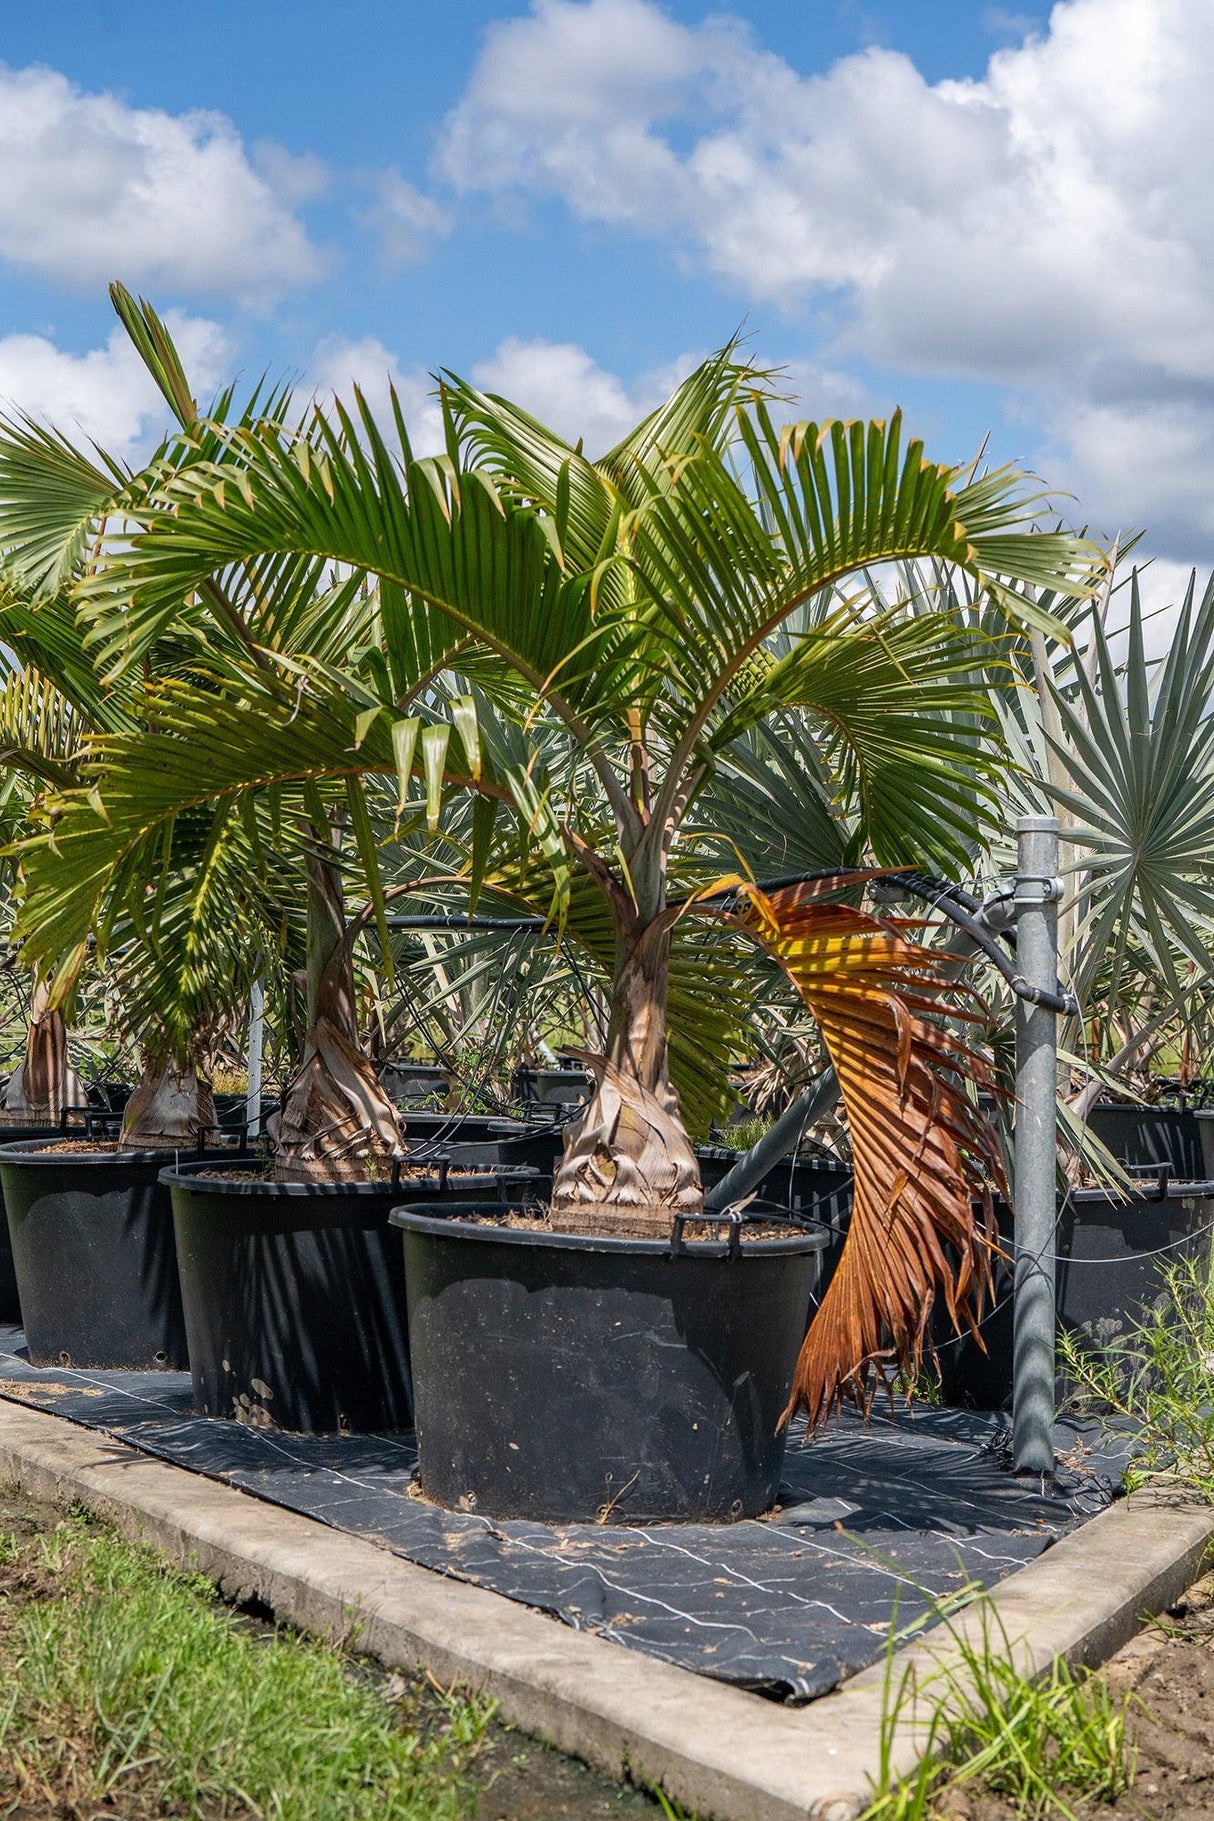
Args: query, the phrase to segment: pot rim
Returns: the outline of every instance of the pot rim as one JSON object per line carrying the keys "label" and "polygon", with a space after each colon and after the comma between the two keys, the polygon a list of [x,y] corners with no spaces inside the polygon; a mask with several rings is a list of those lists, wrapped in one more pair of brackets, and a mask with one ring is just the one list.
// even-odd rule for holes
{"label": "pot rim", "polygon": [[[399,1196],[406,1185],[398,1182],[394,1185],[390,1176],[383,1179],[318,1180],[309,1182],[275,1181],[265,1177],[238,1181],[205,1175],[222,1160],[213,1158],[165,1166],[158,1180],[167,1187],[188,1191],[196,1183],[201,1193],[240,1196],[323,1198],[327,1196]],[[541,1173],[528,1166],[514,1165],[479,1169],[455,1165],[450,1173],[503,1180],[508,1184],[527,1184],[541,1179]],[[441,1187],[444,1179],[437,1173],[411,1180],[421,1190]],[[242,1161],[233,1157],[233,1164]]]}
{"label": "pot rim", "polygon": [[[10,1144],[0,1144],[0,1162],[51,1164],[55,1166],[98,1168],[134,1162],[163,1164],[167,1157],[197,1159],[197,1144],[168,1145],[152,1148],[61,1152],[48,1156],[51,1146],[73,1136],[71,1132],[58,1131],[42,1140],[23,1140]],[[212,1168],[225,1154],[217,1152],[202,1160]]]}
{"label": "pot rim", "polygon": [[[647,1239],[528,1231],[521,1229],[460,1222],[457,1217],[462,1211],[483,1218],[494,1209],[494,1204],[446,1202],[443,1213],[437,1216],[429,1206],[398,1205],[389,1212],[389,1224],[401,1231],[460,1241],[503,1244],[524,1249],[550,1248],[555,1250],[675,1259],[671,1238]],[[764,1258],[799,1255],[825,1250],[833,1235],[821,1222],[813,1221],[784,1238],[751,1241],[732,1254],[727,1240],[682,1240],[678,1255],[703,1259]],[[499,1202],[498,1208],[509,1209],[510,1204]]]}
{"label": "pot rim", "polygon": [[1184,1180],[1173,1175],[1168,1180],[1162,1191],[1147,1178],[1141,1179],[1141,1187],[1136,1186],[1137,1193],[1123,1194],[1114,1189],[1104,1189],[1097,1187],[1074,1189],[1060,1196],[1061,1212],[1069,1201],[1085,1207],[1104,1202],[1116,1211],[1123,1211],[1143,1206],[1157,1206],[1166,1201],[1205,1199],[1214,1197],[1214,1180],[1206,1179]]}
{"label": "pot rim", "polygon": [[[774,1175],[777,1171],[789,1169],[793,1164],[798,1169],[818,1169],[854,1174],[853,1164],[846,1159],[820,1156],[806,1156],[787,1154],[772,1165],[768,1173]],[[716,1144],[706,1144],[694,1146],[697,1157],[705,1156],[714,1159],[729,1158],[739,1161],[747,1154],[743,1151]]]}

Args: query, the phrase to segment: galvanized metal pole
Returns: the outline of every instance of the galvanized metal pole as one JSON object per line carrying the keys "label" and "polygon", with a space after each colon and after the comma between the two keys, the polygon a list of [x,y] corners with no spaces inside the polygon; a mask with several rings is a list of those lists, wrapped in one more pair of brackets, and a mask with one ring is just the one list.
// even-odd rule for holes
{"label": "galvanized metal pole", "polygon": [[1057,1029],[1055,1012],[1033,1002],[1034,991],[1057,992],[1057,954],[1059,823],[1054,817],[1025,817],[1018,820],[1018,868],[1015,890],[1018,966],[1026,994],[1016,1000],[1016,1106],[1014,1148],[1015,1276],[1014,1305],[1013,1418],[1014,1468],[1019,1472],[1052,1475],[1054,1464]]}
{"label": "galvanized metal pole", "polygon": [[248,1084],[245,1116],[251,1136],[260,1134],[260,1123],[264,1029],[264,991],[261,981],[254,981],[250,992],[247,1055]]}

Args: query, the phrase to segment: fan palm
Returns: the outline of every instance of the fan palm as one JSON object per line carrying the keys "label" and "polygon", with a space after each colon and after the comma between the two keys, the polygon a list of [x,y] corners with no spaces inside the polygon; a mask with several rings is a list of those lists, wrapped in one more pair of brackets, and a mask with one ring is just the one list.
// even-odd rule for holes
{"label": "fan palm", "polygon": [[[1148,658],[1138,572],[1132,569],[1127,581],[1098,601],[1061,604],[1075,634],[1067,644],[1041,637],[1021,659],[1032,685],[1000,698],[1009,737],[1023,764],[1012,780],[1020,809],[1057,811],[1070,854],[1068,896],[1061,925],[1063,967],[1084,1012],[1065,1031],[1066,1048],[1088,1052],[1082,1060],[1095,1071],[1080,1104],[1091,1103],[1102,1082],[1140,1067],[1154,1048],[1205,1024],[1214,981],[1214,871],[1211,866],[1214,731],[1208,708],[1214,685],[1214,579],[1198,598],[1194,576],[1176,609],[1166,648],[1157,660]],[[1125,599],[1122,656],[1107,623]]]}

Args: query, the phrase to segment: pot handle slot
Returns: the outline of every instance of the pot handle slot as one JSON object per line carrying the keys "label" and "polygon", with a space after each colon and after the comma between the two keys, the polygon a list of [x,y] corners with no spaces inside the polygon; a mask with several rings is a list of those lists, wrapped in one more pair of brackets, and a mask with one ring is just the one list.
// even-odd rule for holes
{"label": "pot handle slot", "polygon": [[739,1255],[741,1232],[745,1217],[743,1210],[737,1206],[718,1212],[676,1213],[673,1219],[671,1237],[671,1258],[677,1258],[685,1254],[685,1228],[687,1223],[723,1226],[727,1229],[727,1259]]}
{"label": "pot handle slot", "polygon": [[1136,1179],[1154,1177],[1154,1182],[1143,1181],[1145,1198],[1155,1200],[1166,1200],[1172,1173],[1172,1165],[1168,1163],[1157,1164],[1126,1166],[1128,1175]]}
{"label": "pot handle slot", "polygon": [[217,1124],[199,1125],[196,1130],[195,1144],[197,1157],[202,1158],[207,1147],[208,1137],[215,1133],[221,1141],[235,1134],[239,1135],[236,1154],[242,1157],[248,1154],[250,1150],[249,1138],[250,1122],[246,1119],[225,1125]]}

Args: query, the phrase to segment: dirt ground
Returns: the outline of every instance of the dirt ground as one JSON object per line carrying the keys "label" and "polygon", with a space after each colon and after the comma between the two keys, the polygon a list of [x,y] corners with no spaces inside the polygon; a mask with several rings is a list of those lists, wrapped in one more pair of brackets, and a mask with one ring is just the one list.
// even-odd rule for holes
{"label": "dirt ground", "polygon": [[[475,1821],[661,1821],[659,1805],[648,1794],[598,1778],[581,1763],[501,1724],[494,1724],[477,1755],[470,1778],[476,1789]],[[20,1543],[52,1528],[63,1517],[61,1511],[0,1487],[0,1537],[12,1537]],[[53,1580],[45,1576],[46,1586],[27,1567],[0,1564],[0,1595],[18,1600],[47,1597],[55,1591]],[[5,1821],[81,1821],[75,1805],[64,1806],[47,1790],[45,1802],[4,1810]],[[400,1694],[400,1679],[364,1662],[357,1669],[382,1687],[388,1700]],[[268,1630],[263,1620],[251,1616],[247,1622],[260,1631]]]}

